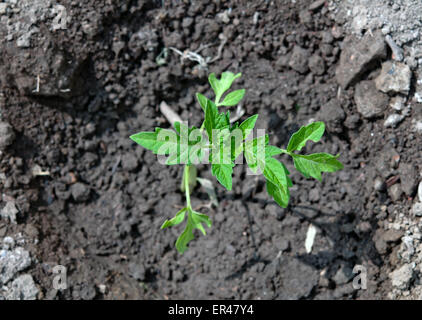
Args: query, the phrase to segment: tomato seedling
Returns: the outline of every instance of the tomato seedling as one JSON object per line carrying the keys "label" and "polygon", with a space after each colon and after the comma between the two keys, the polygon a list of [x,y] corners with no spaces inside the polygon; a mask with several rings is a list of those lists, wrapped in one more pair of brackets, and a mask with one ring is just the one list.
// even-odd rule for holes
{"label": "tomato seedling", "polygon": [[321,181],[323,172],[334,172],[343,168],[342,163],[337,160],[339,155],[335,156],[327,153],[318,153],[303,155],[298,153],[306,144],[310,140],[316,142],[320,141],[325,129],[324,122],[314,122],[302,127],[292,135],[285,150],[269,144],[269,138],[267,134],[251,139],[247,139],[254,128],[259,115],[254,115],[240,123],[230,123],[230,112],[220,112],[218,107],[231,107],[237,105],[245,94],[245,89],[235,90],[227,93],[235,79],[241,77],[240,73],[223,72],[219,80],[212,72],[208,79],[215,95],[215,101],[211,100],[199,93],[195,94],[204,114],[204,120],[200,128],[193,127],[189,128],[185,123],[174,122],[174,130],[170,129],[156,128],[154,132],[140,132],[130,136],[133,141],[156,154],[166,156],[165,165],[185,164],[182,182],[182,191],[185,192],[186,206],[182,209],[171,219],[165,221],[161,227],[162,229],[180,224],[187,218],[186,227],[175,243],[177,249],[181,254],[187,249],[187,245],[194,237],[193,230],[197,229],[206,234],[203,224],[211,228],[212,222],[207,215],[197,212],[192,208],[190,198],[192,187],[196,181],[196,163],[210,163],[212,174],[227,190],[232,190],[232,178],[233,168],[242,153],[251,172],[255,174],[263,174],[266,180],[266,188],[269,195],[282,207],[287,207],[290,197],[289,188],[293,186],[288,171],[283,163],[276,159],[277,155],[286,154],[292,157],[295,168],[307,178],[311,177]]}

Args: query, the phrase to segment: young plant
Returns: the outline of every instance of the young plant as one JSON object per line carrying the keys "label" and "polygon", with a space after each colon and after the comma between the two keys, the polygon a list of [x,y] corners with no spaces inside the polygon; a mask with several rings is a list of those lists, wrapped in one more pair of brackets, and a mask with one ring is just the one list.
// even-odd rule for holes
{"label": "young plant", "polygon": [[168,165],[185,164],[181,188],[186,198],[186,206],[182,209],[171,219],[164,222],[161,229],[181,224],[187,216],[186,227],[177,240],[175,246],[181,254],[187,249],[187,245],[194,237],[193,230],[197,229],[206,234],[203,224],[210,227],[212,223],[207,215],[197,212],[191,207],[190,196],[191,192],[196,182],[196,163],[210,163],[212,174],[227,190],[232,190],[232,176],[233,168],[242,153],[252,174],[263,174],[266,179],[266,188],[269,195],[282,207],[287,207],[290,196],[289,189],[292,185],[288,170],[283,163],[276,159],[277,155],[286,154],[292,157],[295,168],[307,178],[312,177],[320,181],[322,172],[334,172],[343,168],[336,156],[326,153],[318,153],[303,155],[299,153],[309,140],[316,142],[320,141],[325,129],[324,122],[314,122],[301,128],[291,136],[287,148],[283,149],[269,145],[269,138],[267,134],[251,139],[247,138],[255,126],[258,115],[253,115],[241,123],[230,124],[230,112],[220,112],[218,107],[229,107],[237,105],[246,93],[244,89],[237,90],[227,93],[235,79],[241,77],[240,73],[223,72],[220,79],[216,78],[215,74],[211,73],[208,79],[215,94],[215,101],[211,100],[199,93],[195,94],[204,114],[204,120],[200,128],[193,127],[189,128],[186,124],[177,122],[173,125],[175,130],[158,128],[153,132],[142,132],[129,136],[133,141],[156,154],[167,156],[164,163]]}

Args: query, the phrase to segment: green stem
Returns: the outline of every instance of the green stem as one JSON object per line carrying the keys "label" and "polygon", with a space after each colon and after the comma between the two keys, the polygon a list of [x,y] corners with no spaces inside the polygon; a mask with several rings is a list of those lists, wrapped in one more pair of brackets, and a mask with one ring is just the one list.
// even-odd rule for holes
{"label": "green stem", "polygon": [[189,165],[185,165],[184,173],[184,177],[185,191],[185,195],[187,204],[187,208],[190,210],[191,209],[190,196],[189,179]]}

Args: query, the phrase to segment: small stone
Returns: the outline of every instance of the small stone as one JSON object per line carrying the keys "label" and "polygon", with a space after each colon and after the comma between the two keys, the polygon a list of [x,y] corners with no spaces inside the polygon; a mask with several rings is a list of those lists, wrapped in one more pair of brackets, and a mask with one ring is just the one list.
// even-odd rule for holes
{"label": "small stone", "polygon": [[407,289],[413,276],[413,269],[412,265],[408,264],[401,266],[401,268],[397,269],[391,273],[389,275],[392,281],[392,285],[397,288],[403,290]]}
{"label": "small stone", "polygon": [[83,202],[88,200],[90,195],[90,188],[85,184],[79,182],[74,184],[71,187],[71,193],[73,197],[76,202]]}
{"label": "small stone", "polygon": [[36,300],[39,290],[36,286],[31,275],[27,274],[24,274],[15,279],[6,294],[6,300]]}
{"label": "small stone", "polygon": [[289,65],[290,67],[298,72],[303,74],[307,72],[309,70],[308,67],[308,60],[310,55],[308,51],[298,46],[295,46],[293,50],[292,54],[290,58]]}
{"label": "small stone", "polygon": [[6,10],[8,6],[8,3],[0,3],[0,15],[2,15],[6,13]]}
{"label": "small stone", "polygon": [[11,250],[13,249],[15,245],[15,241],[12,237],[8,236],[3,239],[3,249],[6,250]]}
{"label": "small stone", "polygon": [[382,179],[378,177],[374,180],[374,189],[377,191],[381,192],[385,190],[386,186],[386,185]]}
{"label": "small stone", "polygon": [[352,36],[347,37],[344,41],[339,63],[336,70],[336,76],[337,82],[341,85],[343,89],[347,89],[348,86],[357,82],[361,77],[372,65],[375,61],[386,58],[387,54],[386,45],[383,34],[380,32],[376,32],[372,35],[367,32],[362,39]]}
{"label": "small stone", "polygon": [[390,229],[385,232],[384,232],[382,236],[383,240],[387,242],[388,243],[393,243],[397,242],[402,238],[403,234],[403,232],[398,230]]}
{"label": "small stone", "polygon": [[323,75],[325,71],[325,63],[323,59],[318,55],[315,54],[309,58],[308,65],[311,72],[317,75]]}
{"label": "small stone", "polygon": [[422,203],[420,202],[416,202],[418,203],[413,204],[412,208],[412,212],[415,216],[422,217]]}
{"label": "small stone", "polygon": [[354,276],[353,272],[351,268],[347,266],[343,266],[339,268],[333,279],[335,281],[336,285],[340,285],[348,283],[353,277]]}
{"label": "small stone", "polygon": [[0,250],[0,287],[5,284],[15,276],[15,274],[23,270],[28,267],[31,263],[31,259],[28,251],[20,247],[18,247],[13,250]]}
{"label": "small stone", "polygon": [[396,183],[388,189],[388,192],[390,197],[393,202],[399,201],[403,193],[403,191],[400,183]]}
{"label": "small stone", "polygon": [[8,220],[12,223],[16,224],[17,222],[17,215],[19,212],[19,211],[16,207],[15,203],[11,201],[10,201],[6,203],[5,207],[1,210],[0,215],[3,219],[7,219]]}
{"label": "small stone", "polygon": [[382,64],[382,69],[380,74],[375,80],[376,88],[381,91],[385,93],[393,92],[397,93],[401,93],[407,95],[410,89],[411,75],[412,75],[409,66],[399,62],[387,61]]}
{"label": "small stone", "polygon": [[422,180],[421,180],[418,187],[418,197],[420,202],[422,202]]}
{"label": "small stone", "polygon": [[15,134],[14,133],[13,128],[9,123],[5,122],[0,122],[0,150],[4,150],[7,147],[12,144],[15,138]]}
{"label": "small stone", "polygon": [[360,82],[356,85],[354,98],[357,108],[358,112],[365,118],[371,118],[379,116],[383,114],[388,105],[389,96],[377,90],[373,81],[366,80]]}
{"label": "small stone", "polygon": [[404,108],[405,98],[401,96],[395,96],[397,97],[393,97],[390,102],[390,107],[395,110],[398,111],[402,111]]}
{"label": "small stone", "polygon": [[387,118],[384,123],[384,127],[390,127],[395,128],[405,117],[404,115],[394,114],[390,114]]}
{"label": "small stone", "polygon": [[313,11],[318,9],[324,5],[326,0],[319,0],[312,2],[309,6],[309,10]]}

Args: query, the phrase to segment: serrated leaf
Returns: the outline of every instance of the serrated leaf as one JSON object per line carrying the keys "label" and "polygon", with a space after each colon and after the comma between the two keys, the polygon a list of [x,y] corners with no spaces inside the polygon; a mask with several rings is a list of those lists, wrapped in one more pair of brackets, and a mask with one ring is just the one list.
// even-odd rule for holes
{"label": "serrated leaf", "polygon": [[231,164],[213,164],[211,165],[212,171],[212,173],[217,179],[227,190],[231,190],[232,188],[232,175],[234,164],[230,163]]}
{"label": "serrated leaf", "polygon": [[271,157],[283,153],[283,150],[275,146],[274,146],[269,145],[265,146],[265,156],[267,157]]}
{"label": "serrated leaf", "polygon": [[265,148],[267,144],[268,146],[269,139],[268,135],[264,135],[251,140],[245,141],[243,151],[244,149],[244,155],[247,163],[250,169],[255,173],[257,172],[258,168],[263,168],[265,165]]}
{"label": "serrated leaf", "polygon": [[292,186],[292,182],[288,176],[289,172],[285,167],[284,164],[273,158],[269,157],[265,159],[265,166],[263,170],[263,174],[267,180],[267,191],[275,200],[280,206],[285,207],[287,206],[290,196],[289,190],[288,188]]}
{"label": "serrated leaf", "polygon": [[303,126],[296,132],[292,135],[290,139],[287,147],[287,151],[290,152],[295,151],[299,151],[305,146],[307,141],[310,140],[317,142],[319,141],[324,133],[325,128],[325,124],[322,122],[314,122],[306,126]]}
{"label": "serrated leaf", "polygon": [[187,244],[194,238],[193,230],[196,228],[198,229],[205,235],[206,233],[202,223],[205,223],[209,227],[211,227],[212,223],[208,216],[194,211],[192,210],[188,210],[188,217],[187,224],[184,231],[178,238],[175,245],[177,249],[180,253],[184,253],[187,248]]}
{"label": "serrated leaf", "polygon": [[231,72],[223,72],[219,81],[216,77],[215,73],[211,73],[208,78],[210,84],[216,96],[216,104],[218,105],[222,96],[231,86],[234,80],[240,77],[242,73],[235,74]]}
{"label": "serrated leaf", "polygon": [[[221,133],[225,133],[222,131],[226,128],[228,132],[230,125],[230,112],[224,113],[219,113],[217,107],[212,101],[208,100],[205,112],[204,126],[208,135],[209,140],[212,144],[214,139],[220,139]],[[214,133],[217,133],[217,137],[212,136],[214,130],[221,130]]]}
{"label": "serrated leaf", "polygon": [[272,196],[276,203],[280,205],[281,207],[286,208],[288,204],[289,198],[289,197],[285,192],[284,193],[282,188],[280,188],[267,179],[266,182],[266,188],[269,195]]}
{"label": "serrated leaf", "polygon": [[257,120],[258,118],[258,114],[257,114],[248,118],[239,125],[239,129],[242,131],[243,139],[246,139],[247,137],[254,128]]}
{"label": "serrated leaf", "polygon": [[244,97],[245,93],[245,89],[239,89],[241,90],[236,90],[231,92],[226,95],[223,101],[224,102],[219,103],[218,106],[226,106],[228,107],[237,105],[242,99]]}
{"label": "serrated leaf", "polygon": [[343,164],[339,161],[337,159],[339,155],[335,156],[325,153],[316,153],[314,154],[306,155],[290,154],[293,158],[296,169],[300,172],[307,178],[312,177],[320,181],[322,180],[321,173],[324,172],[334,172],[343,169]]}
{"label": "serrated leaf", "polygon": [[174,226],[179,224],[184,221],[185,214],[188,208],[186,207],[177,212],[177,214],[172,219],[168,220],[165,221],[161,227],[161,229],[165,229],[165,228]]}
{"label": "serrated leaf", "polygon": [[204,112],[205,112],[206,108],[207,100],[208,100],[205,96],[200,93],[196,93],[196,96],[199,103]]}
{"label": "serrated leaf", "polygon": [[147,149],[152,151],[154,154],[158,154],[163,155],[172,153],[175,149],[176,151],[179,144],[178,134],[172,130],[164,129],[160,128],[156,128],[154,132],[140,132],[136,134],[129,136],[133,141]]}

